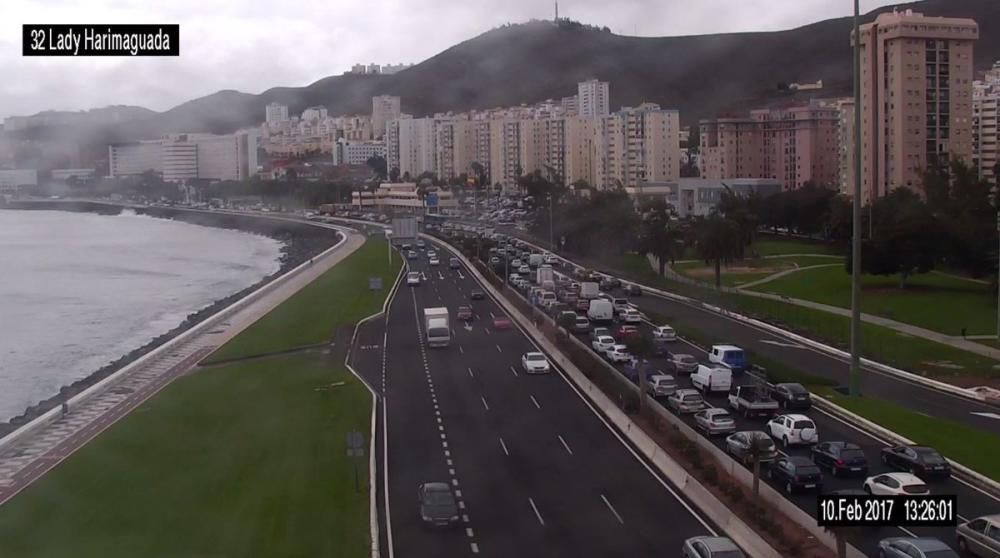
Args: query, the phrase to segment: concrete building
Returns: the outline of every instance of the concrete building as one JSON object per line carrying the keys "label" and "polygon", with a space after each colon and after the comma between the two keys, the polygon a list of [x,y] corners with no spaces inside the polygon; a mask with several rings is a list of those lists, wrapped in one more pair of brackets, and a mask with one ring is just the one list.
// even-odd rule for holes
{"label": "concrete building", "polygon": [[266,117],[265,119],[266,123],[270,125],[285,122],[289,120],[289,115],[288,106],[274,102],[266,105]]}
{"label": "concrete building", "polygon": [[71,169],[53,169],[50,174],[52,180],[57,181],[65,181],[71,178],[75,178],[80,180],[91,179],[96,176],[96,169],[92,168],[73,168]]}
{"label": "concrete building", "polygon": [[[998,158],[998,108],[1000,108],[1000,64],[996,64],[991,72],[997,72],[996,82],[992,84],[988,82],[976,82],[973,93],[973,148],[972,163],[980,176],[996,184],[997,180],[995,168],[1000,158]],[[991,78],[988,71],[987,78]]]}
{"label": "concrete building", "polygon": [[374,156],[386,157],[386,145],[384,141],[356,141],[341,139],[333,145],[333,164],[338,165],[365,165],[370,158]]}
{"label": "concrete building", "polygon": [[838,131],[838,190],[842,195],[853,196],[855,169],[854,147],[855,143],[855,105],[853,99],[841,99],[837,103],[839,120]]}
{"label": "concrete building", "polygon": [[636,186],[641,182],[656,182],[673,181],[679,179],[680,156],[679,137],[680,124],[678,110],[663,110],[655,103],[645,103],[637,107],[624,107],[619,111],[601,119],[596,142],[597,151],[595,169],[597,176],[597,187],[603,189],[621,186],[627,188]]}
{"label": "concrete building", "polygon": [[402,182],[400,183],[383,183],[373,192],[353,192],[351,205],[355,207],[366,207],[376,210],[394,213],[417,213],[424,212],[433,213],[455,209],[458,205],[450,191],[432,187],[427,190],[422,199],[417,184],[413,182]]}
{"label": "concrete building", "polygon": [[198,143],[186,134],[176,134],[164,140],[161,147],[162,166],[163,180],[171,182],[184,182],[198,178],[199,162]]}
{"label": "concrete building", "polygon": [[922,172],[930,166],[943,165],[954,158],[972,161],[972,102],[973,50],[980,31],[975,21],[961,18],[926,17],[912,10],[880,14],[875,21],[862,26],[860,41],[862,56],[861,84],[862,122],[861,138],[862,193],[865,203],[904,186],[921,193]]}
{"label": "concrete building", "polygon": [[373,139],[378,139],[383,137],[386,132],[386,123],[399,118],[401,113],[400,109],[401,105],[401,101],[400,97],[387,95],[380,95],[372,98],[372,129]]}
{"label": "concrete building", "polygon": [[302,114],[300,119],[303,121],[311,121],[322,120],[328,118],[328,109],[323,106],[308,107]]}
{"label": "concrete building", "polygon": [[141,174],[147,171],[163,173],[162,140],[157,140],[145,140],[134,143],[109,145],[109,175],[114,178]]}
{"label": "concrete building", "polygon": [[398,148],[390,147],[387,142],[386,152],[398,152],[398,165],[400,176],[408,173],[411,177],[415,177],[425,172],[435,172],[436,168],[437,149],[435,131],[435,120],[431,118],[403,118],[398,120]]}
{"label": "concrete building", "polygon": [[435,173],[441,180],[451,180],[463,174],[472,175],[471,163],[477,161],[476,142],[476,136],[477,128],[483,126],[483,122],[476,122],[463,119],[446,119],[438,122],[435,130],[437,147],[435,167]]}
{"label": "concrete building", "polygon": [[744,197],[754,194],[764,197],[780,192],[783,184],[773,179],[732,179],[724,180],[697,178],[681,178],[673,181],[642,183],[635,187],[629,187],[625,190],[630,196],[639,197],[662,198],[674,207],[680,217],[709,215],[717,206],[726,187],[736,194]]}
{"label": "concrete building", "polygon": [[413,66],[413,63],[408,64],[402,63],[400,64],[389,64],[383,65],[381,69],[381,73],[389,75],[394,74],[409,68]]}
{"label": "concrete building", "polygon": [[833,187],[840,183],[840,154],[838,141],[841,113],[837,106],[824,101],[812,100],[809,105],[782,109],[765,109],[752,111],[749,118],[725,118],[701,121],[700,150],[704,160],[704,177],[712,179],[751,178],[778,179],[786,189],[800,188],[807,182]]}
{"label": "concrete building", "polygon": [[577,99],[579,116],[585,118],[601,118],[609,115],[610,111],[610,106],[609,83],[594,79],[578,83],[578,90]]}
{"label": "concrete building", "polygon": [[21,189],[37,186],[38,182],[37,169],[13,169],[11,170],[0,170],[0,192],[16,192]]}

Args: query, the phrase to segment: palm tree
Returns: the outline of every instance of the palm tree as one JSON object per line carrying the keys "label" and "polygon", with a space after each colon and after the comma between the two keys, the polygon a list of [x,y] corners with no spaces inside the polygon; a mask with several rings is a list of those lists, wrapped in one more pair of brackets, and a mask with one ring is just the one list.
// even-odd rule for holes
{"label": "palm tree", "polygon": [[683,233],[679,225],[674,208],[663,200],[655,200],[644,205],[642,209],[642,222],[639,229],[639,251],[645,254],[652,254],[658,259],[659,273],[662,277],[667,262],[673,263],[678,255],[682,253],[683,247],[680,243]]}
{"label": "palm tree", "polygon": [[743,237],[739,224],[718,214],[713,214],[709,217],[699,222],[697,234],[697,248],[699,257],[707,263],[713,263],[715,271],[715,285],[717,289],[721,287],[721,264],[728,264],[742,253],[743,243]]}
{"label": "palm tree", "polygon": [[764,434],[754,435],[751,433],[749,441],[749,445],[746,452],[746,458],[752,466],[753,470],[753,483],[752,488],[755,499],[759,497],[759,487],[761,458],[767,453],[770,447],[770,439]]}

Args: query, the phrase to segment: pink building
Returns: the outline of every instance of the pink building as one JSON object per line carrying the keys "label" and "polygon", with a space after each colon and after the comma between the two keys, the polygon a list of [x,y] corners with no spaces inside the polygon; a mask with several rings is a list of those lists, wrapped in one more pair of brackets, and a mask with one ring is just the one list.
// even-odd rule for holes
{"label": "pink building", "polygon": [[834,188],[838,185],[839,161],[838,136],[839,112],[835,105],[827,101],[814,100],[809,105],[777,109],[764,109],[752,111],[749,118],[724,118],[702,121],[700,138],[705,178],[714,179],[743,178],[761,178],[779,180],[785,190],[801,188],[807,182]]}

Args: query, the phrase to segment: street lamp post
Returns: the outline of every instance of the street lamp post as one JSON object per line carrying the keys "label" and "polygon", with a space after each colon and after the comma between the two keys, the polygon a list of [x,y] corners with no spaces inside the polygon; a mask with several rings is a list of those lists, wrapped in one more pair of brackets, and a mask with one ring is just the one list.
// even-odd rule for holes
{"label": "street lamp post", "polygon": [[555,252],[554,244],[553,225],[553,197],[551,193],[549,195],[549,211],[550,215],[549,224],[549,237],[550,251]]}
{"label": "street lamp post", "polygon": [[861,86],[860,76],[861,66],[859,0],[854,0],[854,151],[853,211],[852,220],[852,249],[850,349],[851,353],[849,383],[849,391],[852,396],[860,395],[861,323],[861,240],[862,231],[861,214],[862,209],[861,188]]}

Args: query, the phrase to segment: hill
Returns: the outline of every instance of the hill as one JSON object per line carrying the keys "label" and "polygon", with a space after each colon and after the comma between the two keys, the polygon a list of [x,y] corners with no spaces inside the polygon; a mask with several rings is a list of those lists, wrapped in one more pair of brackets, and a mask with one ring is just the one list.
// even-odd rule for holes
{"label": "hill", "polygon": [[[265,104],[277,101],[288,105],[294,114],[311,105],[327,105],[331,114],[370,113],[373,94],[401,95],[403,111],[419,116],[441,112],[515,105],[575,94],[577,81],[595,78],[610,82],[612,108],[649,101],[680,110],[685,125],[721,113],[820,96],[842,96],[851,94],[852,60],[850,43],[851,17],[827,20],[787,31],[651,38],[627,37],[569,22],[556,26],[549,22],[534,22],[495,29],[454,46],[417,65],[393,75],[347,75],[328,77],[302,88],[278,87],[256,95],[227,90],[187,102],[155,116],[100,131],[100,139],[150,137],[166,131],[207,131],[222,133],[263,121]],[[995,0],[927,0],[901,5],[934,16],[971,17],[979,23],[981,37],[976,46],[975,67],[984,70],[1000,57],[1000,3]],[[778,82],[810,82],[822,79],[826,88],[817,92],[778,92]],[[864,21],[872,21],[876,14],[893,9],[889,6],[864,15]]]}

